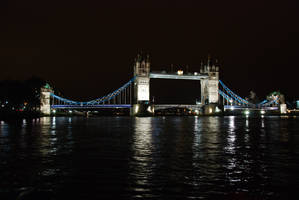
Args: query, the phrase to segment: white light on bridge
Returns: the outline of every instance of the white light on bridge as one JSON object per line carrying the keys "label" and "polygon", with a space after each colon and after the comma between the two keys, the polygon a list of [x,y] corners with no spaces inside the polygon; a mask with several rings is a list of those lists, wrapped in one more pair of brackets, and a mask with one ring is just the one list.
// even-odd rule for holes
{"label": "white light on bridge", "polygon": [[139,105],[136,105],[135,109],[135,113],[138,113],[139,109]]}
{"label": "white light on bridge", "polygon": [[151,106],[150,105],[147,109],[148,112],[153,113],[154,113],[154,107]]}
{"label": "white light on bridge", "polygon": [[261,110],[260,112],[262,115],[265,114],[265,110]]}
{"label": "white light on bridge", "polygon": [[69,111],[70,115],[72,112],[70,109]]}
{"label": "white light on bridge", "polygon": [[55,108],[52,112],[55,114],[56,112]]}
{"label": "white light on bridge", "polygon": [[248,110],[247,111],[246,109],[245,114],[247,117],[250,113],[250,111]]}
{"label": "white light on bridge", "polygon": [[179,75],[183,75],[183,70],[178,70],[177,73]]}

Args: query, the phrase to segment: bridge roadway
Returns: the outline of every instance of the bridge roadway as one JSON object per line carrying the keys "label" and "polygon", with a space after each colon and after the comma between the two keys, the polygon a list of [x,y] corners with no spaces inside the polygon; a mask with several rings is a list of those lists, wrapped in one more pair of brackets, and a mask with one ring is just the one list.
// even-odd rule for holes
{"label": "bridge roadway", "polygon": [[[101,108],[105,109],[114,108],[118,109],[123,108],[130,108],[133,106],[130,104],[99,104],[97,105],[51,105],[52,110],[53,109],[70,109],[68,110],[75,109],[101,109]],[[161,110],[173,108],[186,108],[192,110],[200,110],[202,107],[202,105],[193,104],[155,104],[154,106],[154,110]],[[255,107],[251,107],[233,106],[228,105],[224,106],[225,111],[226,110],[277,110],[280,108],[278,107],[259,107],[253,108]]]}
{"label": "bridge roadway", "polygon": [[[123,108],[130,108],[133,106],[130,104],[101,104],[97,105],[51,105],[51,108],[54,109],[92,109],[109,108],[118,108],[116,109]],[[154,105],[154,109],[157,110],[161,110],[171,108],[185,108],[193,110],[199,110],[201,107],[201,105],[196,105],[178,104],[156,104],[158,105]]]}
{"label": "bridge roadway", "polygon": [[225,105],[224,108],[226,110],[233,110],[231,111],[236,110],[277,110],[280,108],[276,106],[268,107],[245,107],[233,105]]}
{"label": "bridge roadway", "polygon": [[101,104],[95,105],[89,104],[91,105],[51,105],[51,108],[54,109],[88,109],[105,108],[130,108],[133,106],[130,104]]}

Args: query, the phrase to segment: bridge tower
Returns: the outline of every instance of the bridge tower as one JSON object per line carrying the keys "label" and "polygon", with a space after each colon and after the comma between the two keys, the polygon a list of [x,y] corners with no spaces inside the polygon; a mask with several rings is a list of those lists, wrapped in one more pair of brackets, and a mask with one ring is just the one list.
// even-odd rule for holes
{"label": "bridge tower", "polygon": [[41,114],[46,115],[50,115],[51,113],[50,97],[50,93],[53,92],[53,91],[50,86],[51,85],[47,84],[41,88],[40,95],[40,110]]}
{"label": "bridge tower", "polygon": [[207,64],[203,66],[202,67],[200,71],[203,74],[207,74],[209,78],[203,79],[201,81],[201,103],[203,106],[204,110],[204,114],[214,114],[216,111],[217,107],[219,103],[219,67],[216,59],[215,65],[214,63],[213,65],[212,63],[209,55]]}
{"label": "bridge tower", "polygon": [[148,54],[146,58],[138,54],[137,58],[135,59],[134,68],[134,76],[136,77],[134,81],[134,92],[133,105],[131,111],[131,115],[135,116],[142,115],[149,115],[153,113],[153,108],[150,104],[150,63],[149,56]]}

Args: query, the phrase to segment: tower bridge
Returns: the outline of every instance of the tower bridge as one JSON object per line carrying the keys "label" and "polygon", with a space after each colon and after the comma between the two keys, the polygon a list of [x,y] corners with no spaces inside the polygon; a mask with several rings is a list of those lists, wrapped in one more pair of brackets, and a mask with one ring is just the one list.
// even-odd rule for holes
{"label": "tower bridge", "polygon": [[[156,109],[157,110],[172,108],[185,108],[191,110],[199,110],[204,114],[214,114],[220,111],[219,107],[232,110],[237,109],[256,109],[267,110],[270,106],[272,110],[274,109],[278,109],[279,103],[279,97],[276,97],[271,100],[265,100],[258,104],[252,104],[245,99],[239,96],[227,87],[219,78],[219,65],[212,65],[209,58],[207,62],[204,66],[201,66],[200,72],[184,73],[181,69],[176,72],[156,71],[151,72],[150,68],[151,66],[149,56],[145,57],[138,55],[134,62],[133,71],[134,69],[133,77],[129,81],[119,88],[108,94],[94,100],[83,102],[75,101],[58,96],[53,91],[49,86],[45,87],[41,89],[41,113],[49,115],[53,111],[58,109],[71,110],[77,110],[84,109],[84,110],[117,108],[130,109],[131,116],[149,115],[153,115]],[[200,102],[192,105],[176,104],[165,104],[157,105],[150,101],[150,79],[167,79],[200,81],[200,88],[198,91],[200,94]]]}
{"label": "tower bridge", "polygon": [[[150,72],[150,64],[149,57],[143,58],[139,55],[138,55],[134,65],[134,77],[136,77],[134,80],[134,95],[133,108],[131,114],[134,115],[138,115],[154,109],[151,109],[159,106],[154,107],[150,105],[150,79],[166,79],[187,80],[191,80],[200,81],[201,85],[201,105],[205,105],[204,108],[204,112],[214,113],[216,111],[216,107],[219,101],[218,85],[219,81],[219,67],[214,65],[210,65],[210,59],[207,63],[200,71],[200,73],[196,72],[192,73],[184,74],[182,70],[178,70],[177,73],[167,73],[166,71],[156,72]],[[175,104],[174,107],[178,107]]]}

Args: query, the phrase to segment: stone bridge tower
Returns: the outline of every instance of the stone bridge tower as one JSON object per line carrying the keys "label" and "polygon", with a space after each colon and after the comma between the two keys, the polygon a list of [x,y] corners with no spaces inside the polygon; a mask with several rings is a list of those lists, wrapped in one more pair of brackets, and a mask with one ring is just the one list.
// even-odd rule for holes
{"label": "stone bridge tower", "polygon": [[212,64],[212,63],[209,56],[207,64],[203,66],[202,67],[200,72],[203,74],[207,74],[209,78],[203,79],[201,81],[201,104],[204,105],[204,113],[207,114],[212,114],[216,112],[217,106],[219,103],[219,67],[217,62],[217,60],[215,64]]}
{"label": "stone bridge tower", "polygon": [[147,115],[153,113],[153,108],[150,104],[150,65],[149,54],[145,57],[138,55],[136,59],[135,58],[134,69],[134,74],[135,78],[134,83],[134,93],[133,104],[131,112],[131,115]]}
{"label": "stone bridge tower", "polygon": [[46,115],[50,115],[51,113],[50,96],[50,95],[53,91],[50,86],[51,85],[47,84],[41,88],[40,91],[40,110],[41,114]]}

